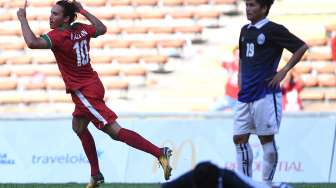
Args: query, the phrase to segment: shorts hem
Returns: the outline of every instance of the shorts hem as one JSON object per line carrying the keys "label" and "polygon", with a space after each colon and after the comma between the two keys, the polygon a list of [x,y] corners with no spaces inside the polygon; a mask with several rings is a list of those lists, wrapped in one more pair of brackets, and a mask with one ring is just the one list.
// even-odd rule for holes
{"label": "shorts hem", "polygon": [[234,132],[233,135],[238,135],[251,134],[255,134],[255,132],[245,131],[243,132]]}

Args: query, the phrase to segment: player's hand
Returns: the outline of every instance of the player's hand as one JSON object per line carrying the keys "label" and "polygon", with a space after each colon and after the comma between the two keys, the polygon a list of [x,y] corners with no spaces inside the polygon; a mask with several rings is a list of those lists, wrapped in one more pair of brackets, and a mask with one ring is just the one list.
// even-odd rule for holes
{"label": "player's hand", "polygon": [[19,10],[17,12],[17,16],[19,20],[26,19],[26,14],[27,0],[25,0],[25,3],[23,8],[19,8]]}
{"label": "player's hand", "polygon": [[83,10],[83,7],[80,2],[79,2],[75,0],[72,1],[76,7],[77,10],[75,11],[79,12],[82,8]]}
{"label": "player's hand", "polygon": [[268,87],[273,88],[275,88],[280,85],[280,82],[285,78],[287,73],[286,71],[282,69],[283,70],[281,70],[278,72],[276,74],[273,78],[269,79],[268,86]]}

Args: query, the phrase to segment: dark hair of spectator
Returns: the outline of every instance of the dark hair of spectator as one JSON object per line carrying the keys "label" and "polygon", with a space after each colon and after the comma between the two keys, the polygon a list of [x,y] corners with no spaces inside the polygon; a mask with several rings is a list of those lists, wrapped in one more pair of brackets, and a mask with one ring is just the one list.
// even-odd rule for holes
{"label": "dark hair of spectator", "polygon": [[210,162],[201,162],[203,163],[199,163],[195,168],[192,174],[192,178],[194,187],[199,188],[217,188],[219,174],[220,172],[218,167]]}

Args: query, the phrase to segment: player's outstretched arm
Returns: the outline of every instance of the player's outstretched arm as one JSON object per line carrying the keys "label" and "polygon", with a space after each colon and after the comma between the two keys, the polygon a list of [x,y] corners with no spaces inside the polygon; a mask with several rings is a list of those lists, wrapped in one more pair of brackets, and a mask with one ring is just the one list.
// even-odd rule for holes
{"label": "player's outstretched arm", "polygon": [[25,3],[24,8],[19,8],[19,10],[17,12],[17,16],[20,22],[21,26],[22,33],[25,41],[28,47],[34,49],[43,49],[48,47],[48,43],[43,39],[41,38],[37,38],[33,32],[32,31],[28,23],[28,21],[26,17],[26,14],[27,0],[25,0]]}
{"label": "player's outstretched arm", "polygon": [[91,24],[95,27],[98,32],[98,35],[102,35],[106,33],[107,29],[105,25],[96,17],[92,14],[88,12],[88,11],[84,9],[80,3],[74,0],[73,2],[77,8],[79,13],[81,14],[89,20]]}

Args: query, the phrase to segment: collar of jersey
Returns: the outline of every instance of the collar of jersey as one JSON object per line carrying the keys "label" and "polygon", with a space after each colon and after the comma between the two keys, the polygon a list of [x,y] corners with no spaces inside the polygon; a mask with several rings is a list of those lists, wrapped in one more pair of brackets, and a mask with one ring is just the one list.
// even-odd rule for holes
{"label": "collar of jersey", "polygon": [[258,29],[259,29],[269,22],[270,21],[266,18],[263,19],[254,24],[250,23],[247,28],[250,29],[248,28],[254,27]]}
{"label": "collar of jersey", "polygon": [[66,29],[70,29],[71,27],[71,25],[68,25],[64,24],[60,26],[59,29],[63,31]]}

